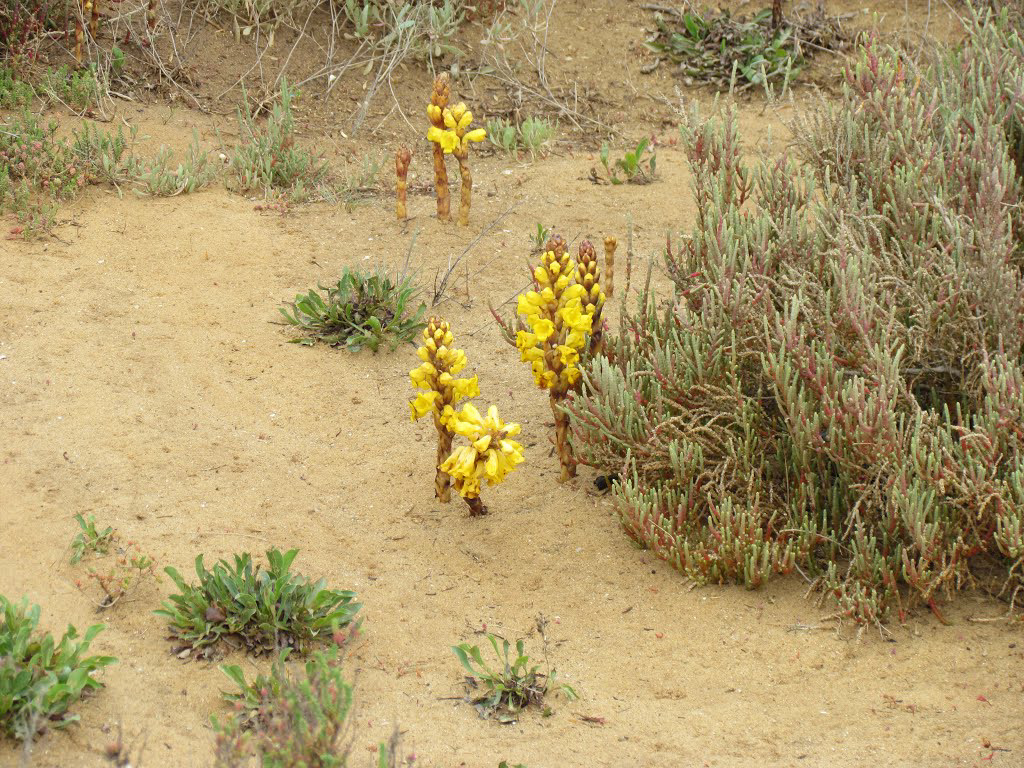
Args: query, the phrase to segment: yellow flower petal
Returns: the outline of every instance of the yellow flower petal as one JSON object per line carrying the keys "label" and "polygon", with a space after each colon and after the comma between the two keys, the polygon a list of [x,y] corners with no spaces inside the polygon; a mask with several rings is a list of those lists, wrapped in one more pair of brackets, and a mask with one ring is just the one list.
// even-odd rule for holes
{"label": "yellow flower petal", "polygon": [[492,450],[488,452],[487,458],[485,464],[485,473],[490,478],[496,478],[498,474],[498,453]]}
{"label": "yellow flower petal", "polygon": [[440,397],[440,393],[433,391],[421,393],[414,399],[410,402],[411,420],[414,421],[427,415],[435,412],[436,405],[437,401]]}
{"label": "yellow flower petal", "polygon": [[573,365],[579,361],[579,353],[577,349],[571,346],[565,345],[559,345],[557,348],[560,354],[560,358],[563,365]]}
{"label": "yellow flower petal", "polygon": [[550,319],[536,316],[530,316],[529,321],[533,331],[536,335],[538,340],[542,342],[546,340],[554,333],[555,329],[554,325]]}
{"label": "yellow flower petal", "polygon": [[485,128],[477,128],[465,134],[464,138],[464,142],[481,142],[485,140],[487,136]]}
{"label": "yellow flower petal", "polygon": [[457,135],[454,131],[449,130],[443,132],[440,139],[440,145],[445,153],[449,154],[459,147],[459,139]]}
{"label": "yellow flower petal", "polygon": [[518,331],[516,338],[516,347],[525,355],[526,352],[534,348],[538,342],[537,336],[535,334],[525,331]]}

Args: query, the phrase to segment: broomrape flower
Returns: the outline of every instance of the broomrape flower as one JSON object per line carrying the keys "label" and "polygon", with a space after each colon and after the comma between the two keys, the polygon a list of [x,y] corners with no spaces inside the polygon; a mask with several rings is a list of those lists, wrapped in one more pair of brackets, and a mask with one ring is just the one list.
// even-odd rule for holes
{"label": "broomrape flower", "polygon": [[562,480],[575,475],[575,461],[568,443],[568,417],[561,408],[561,402],[577,387],[582,375],[579,366],[587,336],[592,332],[594,316],[589,301],[588,285],[599,295],[599,290],[588,261],[587,269],[579,273],[587,275],[587,286],[580,285],[575,263],[569,257],[562,238],[552,238],[540,264],[532,271],[536,290],[518,296],[517,311],[523,322],[515,340],[523,361],[529,363],[537,387],[548,390],[556,425],[556,444],[562,469]]}
{"label": "broomrape flower", "polygon": [[457,412],[449,423],[452,431],[470,441],[468,445],[459,447],[446,459],[441,468],[453,478],[456,489],[467,502],[473,516],[485,514],[486,510],[479,498],[482,480],[491,486],[501,483],[523,460],[523,446],[511,438],[520,433],[520,426],[515,423],[505,424],[500,418],[496,406],[490,406],[484,418],[472,404],[466,404]]}
{"label": "broomrape flower", "polygon": [[445,154],[451,154],[460,147],[460,141],[458,136],[454,131],[440,129],[435,126],[431,126],[428,130],[427,135],[428,140],[439,145]]}
{"label": "broomrape flower", "polygon": [[447,172],[445,164],[445,146],[450,154],[454,149],[457,136],[446,136],[443,110],[447,107],[450,96],[449,77],[447,73],[441,73],[435,78],[427,111],[427,116],[431,126],[426,137],[433,143],[432,149],[435,187],[437,202],[437,216],[440,221],[447,221],[450,216],[450,195]]}
{"label": "broomrape flower", "polygon": [[477,376],[469,378],[458,378],[457,374],[465,368],[468,362],[464,351],[453,347],[454,339],[448,322],[432,316],[423,332],[423,344],[416,352],[422,363],[411,371],[409,377],[413,387],[424,390],[409,402],[411,422],[432,415],[438,436],[437,469],[435,480],[436,497],[443,502],[450,501],[450,476],[440,467],[450,453],[454,433],[450,426],[455,414],[455,406],[463,399],[480,396]]}

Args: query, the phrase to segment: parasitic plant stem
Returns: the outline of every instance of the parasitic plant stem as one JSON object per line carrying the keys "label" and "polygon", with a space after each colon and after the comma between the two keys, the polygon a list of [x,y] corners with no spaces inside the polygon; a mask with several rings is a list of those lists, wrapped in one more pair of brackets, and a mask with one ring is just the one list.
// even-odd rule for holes
{"label": "parasitic plant stem", "polygon": [[404,146],[397,150],[395,155],[396,171],[396,215],[399,220],[407,219],[407,177],[411,160],[411,153],[409,149]]}

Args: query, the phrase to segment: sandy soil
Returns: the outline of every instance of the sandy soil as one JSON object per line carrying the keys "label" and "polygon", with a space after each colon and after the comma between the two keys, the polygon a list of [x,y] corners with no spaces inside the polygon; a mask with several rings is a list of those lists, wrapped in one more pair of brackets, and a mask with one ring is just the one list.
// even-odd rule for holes
{"label": "sandy soil", "polygon": [[[181,661],[171,654],[163,623],[150,613],[172,589],[167,578],[100,616],[74,584],[83,569],[66,563],[76,512],[95,514],[159,560],[190,574],[193,558],[298,547],[297,570],[358,592],[366,621],[350,667],[358,682],[355,765],[369,765],[373,748],[398,722],[418,766],[496,766],[501,759],[530,766],[1015,766],[1024,764],[1024,640],[1018,627],[969,620],[1000,615],[1006,607],[967,591],[948,611],[949,627],[922,613],[884,637],[828,622],[799,579],[778,580],[759,592],[691,586],[620,533],[610,499],[595,494],[592,472],[559,486],[546,398],[492,323],[486,304],[504,302],[524,286],[530,234],[539,220],[572,238],[624,235],[627,213],[635,221],[638,255],[658,253],[666,231],[688,228],[693,215],[682,152],[666,145],[659,152],[660,182],[644,187],[596,187],[584,178],[596,160],[589,151],[560,146],[556,155],[533,165],[490,156],[478,163],[473,225],[467,230],[437,223],[429,196],[411,197],[411,221],[399,225],[386,195],[348,212],[326,205],[302,206],[285,215],[255,212],[253,202],[220,190],[166,200],[139,200],[96,189],[67,209],[68,221],[51,241],[0,241],[0,288],[8,320],[0,330],[0,492],[0,593],[41,603],[47,629],[107,623],[93,650],[120,658],[103,676],[107,689],[78,707],[81,725],[43,738],[32,755],[35,766],[99,766],[117,724],[147,742],[142,763],[152,768],[211,764],[210,714],[224,711],[218,692],[228,685],[215,663]],[[528,464],[485,498],[493,514],[471,520],[460,502],[441,506],[432,499],[432,431],[408,420],[408,371],[417,363],[412,346],[378,356],[296,346],[274,317],[280,302],[352,265],[396,267],[418,232],[411,260],[425,286],[470,244],[453,293],[436,308],[452,321],[486,401],[498,403],[505,418],[522,422]],[[550,661],[582,696],[576,703],[554,698],[552,718],[530,713],[514,726],[485,722],[462,700],[462,674],[448,646],[490,631],[528,639],[528,649],[542,651],[534,626],[539,613],[547,617]],[[161,107],[133,108],[126,114],[157,142],[184,144],[196,125],[211,144],[218,117]],[[772,124],[778,150],[789,107],[776,114],[753,102],[740,115],[750,145]],[[19,751],[0,745],[0,765],[17,765]],[[225,659],[254,671],[265,663],[235,654]],[[325,141],[320,146],[343,155],[355,145]],[[661,124],[632,121],[633,131],[662,131]],[[565,24],[583,3],[564,4]]]}

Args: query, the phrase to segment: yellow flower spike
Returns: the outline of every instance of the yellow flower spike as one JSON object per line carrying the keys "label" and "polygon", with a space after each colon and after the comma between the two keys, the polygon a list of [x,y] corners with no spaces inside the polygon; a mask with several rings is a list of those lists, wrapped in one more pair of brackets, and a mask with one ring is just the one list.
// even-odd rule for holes
{"label": "yellow flower spike", "polygon": [[[432,143],[433,166],[438,220],[444,223],[450,219],[450,193],[448,176],[444,157],[445,153],[442,143],[442,137],[445,126],[444,112],[448,105],[450,97],[450,79],[448,73],[442,73],[435,77],[427,110],[428,120],[438,133],[427,135]],[[450,138],[446,143],[451,144]]]}
{"label": "yellow flower spike", "polygon": [[510,438],[520,433],[519,424],[505,424],[501,419],[495,406],[489,407],[486,418],[482,416],[473,405],[467,404],[453,416],[450,422],[453,430],[470,441],[469,445],[457,448],[442,464],[442,468],[452,476],[456,488],[468,504],[472,515],[486,514],[486,509],[479,500],[481,481],[486,480],[488,485],[500,484],[523,460],[523,446]]}
{"label": "yellow flower spike", "polygon": [[549,390],[549,398],[556,425],[556,443],[564,481],[575,475],[576,465],[569,442],[569,420],[561,405],[570,392],[578,388],[582,375],[580,367],[581,357],[594,324],[594,314],[603,302],[598,281],[599,277],[591,247],[582,248],[579,263],[570,258],[564,238],[556,235],[549,239],[533,273],[535,290],[519,296],[517,303],[520,329],[514,340],[523,361],[530,364],[532,375],[537,386]]}
{"label": "yellow flower spike", "polygon": [[437,469],[435,480],[435,491],[437,498],[444,502],[449,501],[451,477],[440,467],[450,454],[454,434],[451,425],[455,415],[454,406],[462,400],[480,395],[477,377],[459,379],[455,376],[468,364],[465,352],[452,346],[454,338],[448,323],[440,318],[431,317],[423,332],[423,344],[417,351],[417,357],[423,362],[409,373],[412,386],[428,391],[418,394],[410,403],[410,413],[413,421],[432,414],[438,436]]}
{"label": "yellow flower spike", "polygon": [[584,312],[592,315],[592,325],[590,347],[590,353],[595,356],[603,351],[603,325],[602,314],[605,298],[601,285],[601,272],[596,249],[589,240],[583,240],[579,248],[579,262],[576,275],[576,283],[580,285],[583,292],[581,297],[584,307]]}

